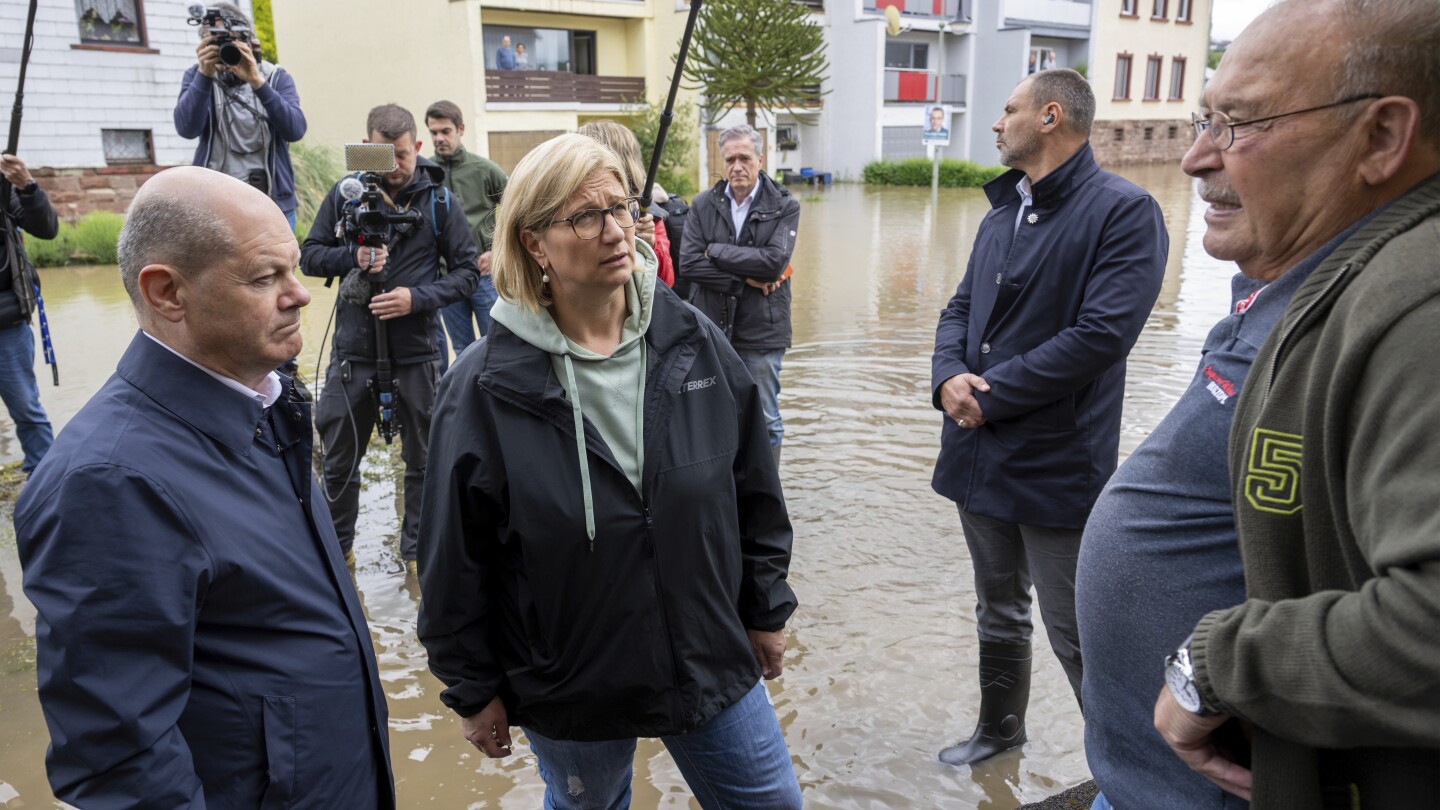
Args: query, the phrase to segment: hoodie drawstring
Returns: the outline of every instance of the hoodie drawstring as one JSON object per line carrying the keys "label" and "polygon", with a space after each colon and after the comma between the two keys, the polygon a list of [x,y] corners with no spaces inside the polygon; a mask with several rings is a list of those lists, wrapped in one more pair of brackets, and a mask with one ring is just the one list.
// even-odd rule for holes
{"label": "hoodie drawstring", "polygon": [[576,440],[577,456],[581,478],[586,521],[586,527],[590,550],[593,553],[596,532],[591,484],[585,442],[585,437],[581,404],[570,355],[564,354],[563,361],[567,378],[567,388],[572,407]]}

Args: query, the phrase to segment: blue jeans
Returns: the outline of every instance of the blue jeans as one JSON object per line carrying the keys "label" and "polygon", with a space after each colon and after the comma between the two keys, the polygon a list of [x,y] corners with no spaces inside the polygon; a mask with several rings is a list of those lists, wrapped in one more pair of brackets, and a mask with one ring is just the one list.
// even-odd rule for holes
{"label": "blue jeans", "polygon": [[[497,295],[490,276],[483,275],[474,293],[467,299],[447,305],[440,310],[441,318],[457,358],[463,350],[477,339],[474,322],[478,322],[480,337],[487,335],[490,327],[490,310],[496,300]],[[472,323],[472,312],[475,319]]]}
{"label": "blue jeans", "polygon": [[[297,223],[297,211],[293,210],[284,212],[284,213],[290,228],[293,233],[296,229]],[[300,237],[302,241],[304,237],[302,234]]]}
{"label": "blue jeans", "polygon": [[769,434],[770,446],[775,447],[782,445],[784,430],[779,408],[780,378],[784,349],[766,350],[751,350],[737,349],[737,353],[749,371],[760,392],[762,408]]}
{"label": "blue jeans", "polygon": [[[800,810],[801,794],[788,751],[764,684],[760,682],[745,696],[695,732],[662,738],[698,802],[706,810]],[[636,746],[635,739],[589,742],[552,740],[524,729],[546,786],[544,810],[624,810],[630,806],[632,769]]]}
{"label": "blue jeans", "polygon": [[53,443],[53,430],[47,415],[40,403],[38,386],[34,371],[35,354],[34,339],[30,322],[22,322],[0,330],[0,394],[13,422],[23,451],[22,471],[29,473],[39,464]]}
{"label": "blue jeans", "polygon": [[1101,791],[1095,798],[1089,810],[1114,810],[1113,807]]}

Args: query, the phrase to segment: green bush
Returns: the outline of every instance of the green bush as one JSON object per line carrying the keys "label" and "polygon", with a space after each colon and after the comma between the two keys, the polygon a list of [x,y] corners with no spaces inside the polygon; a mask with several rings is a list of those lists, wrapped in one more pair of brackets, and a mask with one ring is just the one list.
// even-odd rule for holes
{"label": "green bush", "polygon": [[[899,161],[889,160],[874,161],[865,166],[863,176],[865,183],[879,185],[930,186],[932,174],[932,162],[924,158],[913,158]],[[939,186],[951,188],[967,188],[978,187],[1007,171],[1004,167],[983,166],[967,161],[952,159],[943,159],[940,165]]]}
{"label": "green bush", "polygon": [[25,236],[24,242],[26,251],[35,267],[57,267],[67,265],[75,251],[75,226],[63,221],[59,223],[59,231],[55,239],[43,240],[29,234]]}
{"label": "green bush", "polygon": [[117,249],[118,237],[124,220],[121,214],[105,211],[93,211],[83,217],[76,223],[74,234],[75,252],[96,264],[115,264],[117,260]]}
{"label": "green bush", "polygon": [[343,166],[337,150],[331,146],[300,141],[289,145],[295,182],[295,192],[297,200],[297,237],[302,240],[308,235],[317,212],[326,195],[343,173]]}

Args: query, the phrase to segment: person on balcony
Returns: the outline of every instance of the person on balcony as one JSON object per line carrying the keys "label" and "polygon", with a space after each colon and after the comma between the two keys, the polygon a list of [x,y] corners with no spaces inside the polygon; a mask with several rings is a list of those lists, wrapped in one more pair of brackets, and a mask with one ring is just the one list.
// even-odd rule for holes
{"label": "person on balcony", "polygon": [[511,49],[511,40],[509,35],[502,37],[500,48],[497,51],[495,57],[495,69],[500,70],[513,70],[517,69],[517,64],[515,52]]}
{"label": "person on balcony", "polygon": [[530,66],[525,43],[518,43],[515,47],[515,65],[517,70],[528,70]]}

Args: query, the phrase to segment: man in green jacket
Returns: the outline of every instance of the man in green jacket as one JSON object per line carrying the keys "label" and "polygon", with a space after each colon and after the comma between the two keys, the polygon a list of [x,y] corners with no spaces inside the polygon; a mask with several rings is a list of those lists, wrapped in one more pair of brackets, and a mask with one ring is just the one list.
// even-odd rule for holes
{"label": "man in green jacket", "polygon": [[462,112],[454,102],[442,100],[434,103],[426,111],[425,119],[434,146],[435,160],[445,171],[443,184],[462,206],[479,251],[480,284],[470,298],[444,307],[440,312],[456,356],[477,339],[476,322],[481,338],[489,332],[490,310],[496,299],[496,293],[490,276],[491,242],[495,225],[495,208],[502,195],[508,178],[504,171],[494,162],[466,150],[462,141],[465,130]]}
{"label": "man in green jacket", "polygon": [[1205,91],[1197,141],[1183,163],[1207,201],[1205,247],[1213,257],[1236,260],[1247,275],[1274,279],[1322,250],[1329,256],[1305,279],[1254,361],[1250,384],[1241,394],[1230,441],[1231,476],[1247,598],[1242,605],[1208,614],[1165,663],[1167,683],[1155,706],[1155,726],[1180,758],[1207,778],[1259,808],[1350,808],[1396,810],[1433,806],[1440,793],[1440,441],[1435,440],[1440,404],[1432,389],[1440,368],[1440,80],[1440,6],[1430,0],[1287,0],[1264,13],[1231,46]]}

